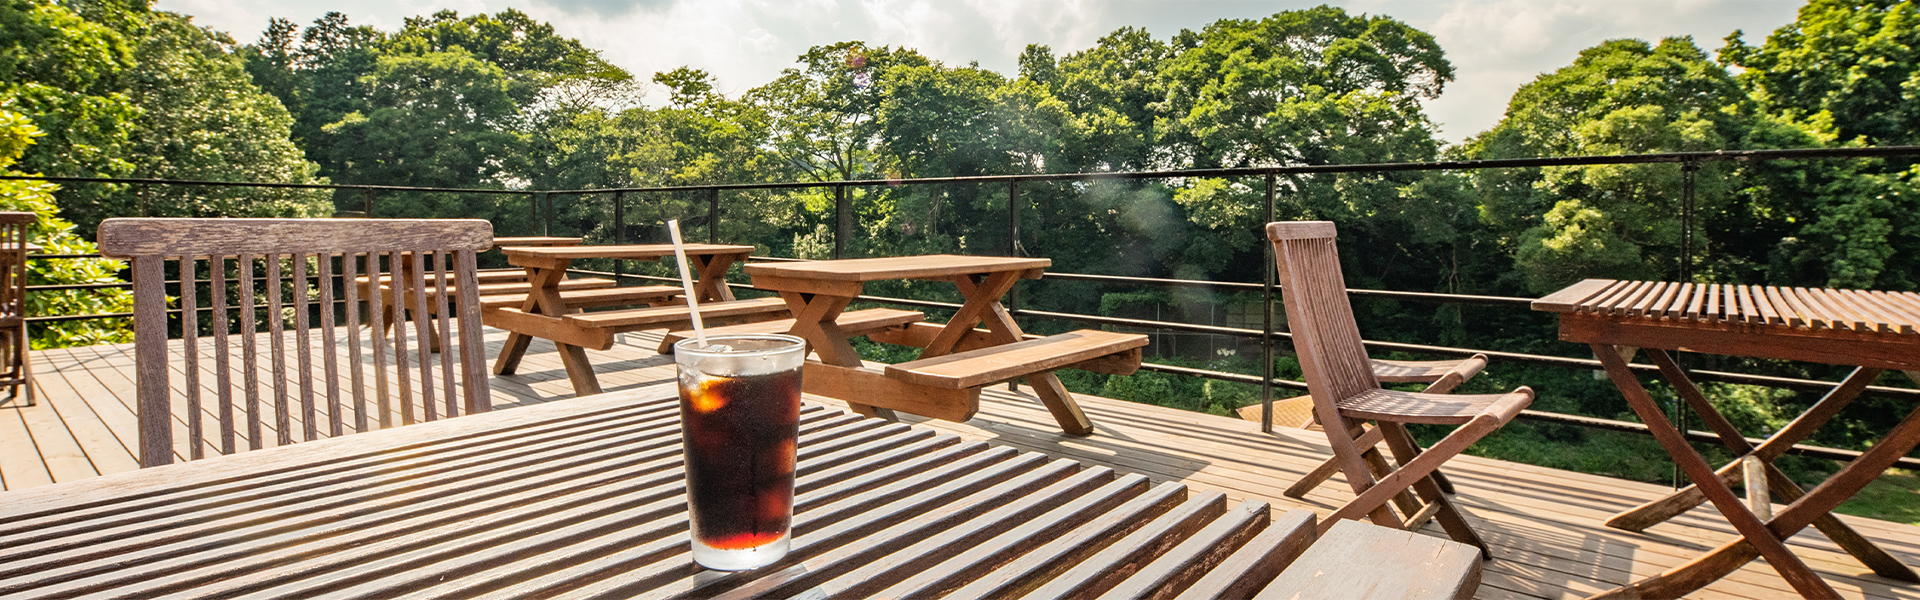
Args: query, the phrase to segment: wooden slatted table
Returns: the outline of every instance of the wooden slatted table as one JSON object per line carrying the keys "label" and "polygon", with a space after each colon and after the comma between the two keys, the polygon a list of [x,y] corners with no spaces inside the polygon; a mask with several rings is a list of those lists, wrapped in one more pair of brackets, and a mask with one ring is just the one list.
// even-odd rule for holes
{"label": "wooden slatted table", "polygon": [[[585,353],[585,348],[609,349],[619,328],[581,322],[567,317],[581,312],[584,307],[615,305],[618,301],[591,297],[572,303],[562,294],[567,271],[575,259],[651,260],[674,256],[673,245],[667,244],[555,247],[503,247],[510,265],[525,268],[531,290],[517,307],[494,307],[483,311],[484,324],[511,332],[493,368],[496,375],[514,374],[533,337],[553,340],[577,395],[585,396],[602,392]],[[695,270],[695,292],[702,303],[717,304],[736,300],[724,279],[730,265],[749,256],[754,247],[739,245],[685,244],[690,269]],[[673,295],[673,290],[616,288],[615,294],[633,291],[632,303],[643,304]],[[666,314],[662,326],[672,324],[673,314]],[[684,307],[675,310],[681,320],[686,320]]]}
{"label": "wooden slatted table", "polygon": [[[1030,341],[999,301],[1021,279],[1038,279],[1051,259],[984,256],[930,255],[824,261],[750,264],[745,267],[756,288],[780,292],[796,320],[790,332],[808,340],[820,361],[808,363],[807,392],[849,401],[856,411],[887,417],[893,409],[935,418],[964,422],[977,411],[979,387],[1000,381],[1024,378],[1067,434],[1091,434],[1093,426],[1051,370],[1068,366],[1124,375],[1137,370],[1146,336],[1084,330]],[[883,371],[867,368],[847,340],[851,335],[839,320],[845,308],[861,294],[867,282],[900,279],[947,281],[954,284],[966,300],[946,325],[915,323],[894,331],[867,333],[872,340],[923,348],[919,360],[890,366]]]}
{"label": "wooden slatted table", "polygon": [[[1920,443],[1920,409],[1915,410],[1869,450],[1811,491],[1802,489],[1769,463],[1827,422],[1886,370],[1899,370],[1920,381],[1920,294],[1896,292],[1590,279],[1533,302],[1535,309],[1559,314],[1561,340],[1589,344],[1615,384],[1693,485],[1670,496],[1614,517],[1607,524],[1637,532],[1709,501],[1730,521],[1743,537],[1675,569],[1601,595],[1616,597],[1678,597],[1726,575],[1762,556],[1802,595],[1833,598],[1836,593],[1786,548],[1783,541],[1811,524],[1879,575],[1906,581],[1920,581],[1920,576],[1830,514],[1831,509],[1852,496]],[[1783,429],[1755,447],[1715,409],[1668,352],[1683,351],[1854,366],[1855,370],[1839,385]],[[1738,458],[1716,471],[1695,451],[1636,378],[1626,362],[1635,349],[1645,349],[1664,377]],[[1730,488],[1749,470],[1765,483],[1746,486],[1753,498],[1743,504]],[[1770,516],[1767,495],[1792,504]]]}
{"label": "wooden slatted table", "polygon": [[809,405],[801,413],[794,549],[785,561],[759,570],[732,574],[703,570],[689,560],[678,407],[672,386],[658,386],[70,482],[0,493],[0,597],[398,597],[800,598],[805,597],[1248,598],[1263,588],[1305,549],[1313,563],[1314,516],[1305,510],[1274,514],[1264,502],[1227,503],[1222,496],[1115,472]]}

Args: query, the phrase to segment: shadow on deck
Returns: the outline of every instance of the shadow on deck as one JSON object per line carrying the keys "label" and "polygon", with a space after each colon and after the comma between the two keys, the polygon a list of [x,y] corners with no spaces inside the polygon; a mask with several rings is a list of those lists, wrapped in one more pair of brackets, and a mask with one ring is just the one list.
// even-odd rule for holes
{"label": "shadow on deck", "polygon": [[[1703,507],[1638,534],[1603,527],[1604,518],[1667,493],[1666,487],[1468,456],[1451,461],[1447,469],[1461,494],[1456,498],[1497,557],[1488,563],[1478,598],[1579,598],[1674,567],[1734,537],[1732,527]],[[972,440],[982,440],[1224,493],[1232,500],[1259,499],[1283,508],[1305,508],[1326,514],[1350,497],[1338,477],[1302,502],[1282,497],[1281,492],[1329,453],[1319,433],[1284,428],[1274,434],[1261,433],[1256,423],[1092,396],[1078,396],[1098,433],[1086,438],[1065,437],[1042,405],[1027,391],[995,386],[983,394],[980,415],[962,424],[907,417],[907,421]],[[17,489],[137,469],[132,345],[111,345],[33,352],[39,406],[0,408],[0,486]],[[1812,529],[1792,539],[1793,549],[1847,598],[1920,598],[1920,587],[1875,576]],[[493,406],[503,409],[571,398],[572,390],[551,345],[536,341],[517,375],[493,378]],[[604,389],[611,391],[668,382],[675,376],[671,359],[653,353],[659,334],[629,335],[629,342],[591,354]],[[1765,599],[1795,597],[1790,587],[1760,561],[1701,591],[1697,597]],[[1840,517],[1908,564],[1920,564],[1920,528],[1845,515]],[[488,330],[489,351],[497,352],[503,333]]]}

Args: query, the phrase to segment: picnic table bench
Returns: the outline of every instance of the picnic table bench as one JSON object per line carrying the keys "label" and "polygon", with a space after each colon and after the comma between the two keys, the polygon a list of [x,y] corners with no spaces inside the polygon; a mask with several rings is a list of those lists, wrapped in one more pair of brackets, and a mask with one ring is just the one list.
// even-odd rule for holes
{"label": "picnic table bench", "polygon": [[[977,413],[980,388],[1001,381],[1024,379],[1068,434],[1087,435],[1094,428],[1052,371],[1070,367],[1127,375],[1138,368],[1146,336],[1087,329],[1030,340],[998,301],[1021,279],[1039,278],[1051,260],[1042,258],[931,255],[750,265],[745,268],[756,288],[779,292],[793,315],[788,331],[807,340],[819,359],[809,362],[804,383],[807,392],[846,400],[861,413],[888,417],[893,410],[960,422]],[[864,311],[844,312],[868,282],[895,279],[949,281],[957,287],[966,300],[945,326],[915,322],[902,315]],[[923,348],[919,359],[878,369],[864,364],[847,340],[864,332],[872,340]]]}

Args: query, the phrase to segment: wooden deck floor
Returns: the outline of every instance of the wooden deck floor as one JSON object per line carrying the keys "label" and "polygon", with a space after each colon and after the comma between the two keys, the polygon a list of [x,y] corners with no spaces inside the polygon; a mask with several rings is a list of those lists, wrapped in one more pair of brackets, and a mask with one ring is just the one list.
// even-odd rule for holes
{"label": "wooden deck floor", "polygon": [[[1473,457],[1460,457],[1447,467],[1471,522],[1495,549],[1495,560],[1488,562],[1478,598],[1578,598],[1676,566],[1733,537],[1732,528],[1705,507],[1638,535],[1601,526],[1607,516],[1664,494],[1665,487]],[[1315,432],[1289,430],[1263,435],[1255,423],[1091,396],[1079,399],[1099,431],[1086,439],[1062,436],[1044,408],[1024,389],[1012,393],[1000,385],[984,394],[980,415],[967,423],[909,420],[966,438],[1013,446],[1225,493],[1231,499],[1259,498],[1281,508],[1307,508],[1325,514],[1351,496],[1337,479],[1303,502],[1286,499],[1279,492],[1326,456],[1325,441]],[[0,486],[16,489],[136,469],[131,345],[55,349],[33,353],[40,405],[24,409],[11,402],[0,408]],[[1812,529],[1793,539],[1793,548],[1848,598],[1920,598],[1920,587],[1874,576]],[[550,346],[537,341],[518,374],[492,381],[497,409],[568,399],[572,391]],[[650,351],[659,337],[639,334],[611,351],[591,353],[607,391],[672,381],[672,362]],[[1696,595],[1705,598],[1790,598],[1796,595],[1771,569],[1758,561]],[[1842,516],[1845,520],[1910,565],[1920,565],[1920,527]],[[503,336],[491,330],[487,339],[495,349]]]}

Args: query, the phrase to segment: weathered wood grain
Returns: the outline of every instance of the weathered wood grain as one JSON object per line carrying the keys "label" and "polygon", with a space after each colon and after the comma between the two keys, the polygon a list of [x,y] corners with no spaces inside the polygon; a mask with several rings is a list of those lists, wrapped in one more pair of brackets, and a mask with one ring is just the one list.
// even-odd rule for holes
{"label": "weathered wood grain", "polygon": [[1350,598],[1374,600],[1445,600],[1471,598],[1480,580],[1481,558],[1469,547],[1445,544],[1442,540],[1414,533],[1369,526],[1344,520],[1327,531],[1290,566],[1256,596],[1258,600],[1305,598]]}

